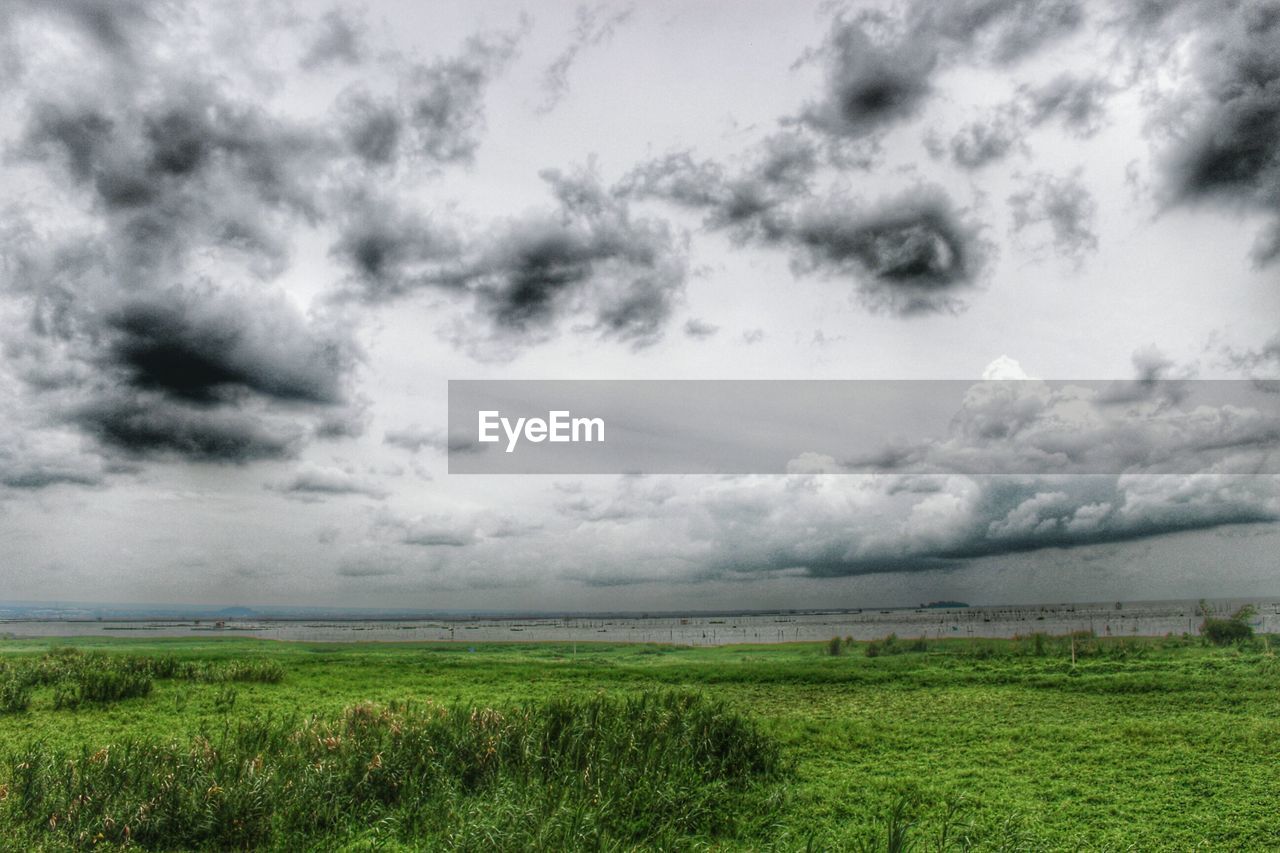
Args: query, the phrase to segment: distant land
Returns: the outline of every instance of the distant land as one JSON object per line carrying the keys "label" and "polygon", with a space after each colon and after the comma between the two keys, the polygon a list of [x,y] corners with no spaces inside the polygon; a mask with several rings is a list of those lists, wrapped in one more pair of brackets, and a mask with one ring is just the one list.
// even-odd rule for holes
{"label": "distant land", "polygon": [[[722,617],[851,615],[877,611],[881,613],[953,609],[995,610],[1045,608],[1063,610],[1106,608],[1122,609],[1194,601],[1194,599],[1146,599],[1142,600],[976,604],[955,600],[940,600],[911,605],[866,605],[859,607],[765,608],[611,611],[375,608],[275,605],[138,603],[129,602],[33,601],[0,601],[0,621],[89,621],[228,620],[265,621],[316,620],[373,622],[380,621],[431,620],[450,622],[485,620],[557,619],[716,618]],[[1224,602],[1271,601],[1266,596],[1219,599]]]}
{"label": "distant land", "polygon": [[[254,606],[215,604],[209,605],[123,603],[0,601],[0,621],[84,621],[107,620],[116,621],[173,619],[189,621],[195,619],[226,620],[309,620],[395,621],[431,619],[449,621],[466,621],[475,619],[704,617],[791,614],[855,613],[865,608],[815,608],[615,611],[543,611],[521,610],[373,608],[266,605]],[[910,609],[914,606],[903,606],[866,608],[883,610]]]}

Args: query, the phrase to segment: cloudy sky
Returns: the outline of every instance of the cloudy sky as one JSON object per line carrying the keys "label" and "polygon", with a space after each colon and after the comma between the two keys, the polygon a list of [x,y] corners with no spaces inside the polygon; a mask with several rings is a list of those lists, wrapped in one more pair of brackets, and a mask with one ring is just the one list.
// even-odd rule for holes
{"label": "cloudy sky", "polygon": [[[1280,3],[1270,0],[953,0],[863,4],[778,2],[429,3],[173,2],[142,0],[8,0],[0,19],[0,599],[576,610],[852,606],[950,598],[1010,602],[1280,594],[1276,408],[1187,404],[1183,380],[1280,377]],[[940,379],[972,381],[943,436],[849,462],[811,453],[777,476],[466,476],[446,473],[448,379],[609,379]],[[1085,470],[1027,463],[1063,450],[1064,433],[1090,458]],[[1028,379],[1135,380],[1120,394]],[[975,475],[971,461],[1020,458],[1016,476]],[[1118,404],[1133,421],[1120,436],[1090,412]]]}

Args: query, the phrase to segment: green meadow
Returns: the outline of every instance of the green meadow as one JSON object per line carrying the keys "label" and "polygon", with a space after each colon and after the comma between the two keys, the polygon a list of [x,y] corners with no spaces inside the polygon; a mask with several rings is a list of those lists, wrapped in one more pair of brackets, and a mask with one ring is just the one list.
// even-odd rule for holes
{"label": "green meadow", "polygon": [[74,641],[0,640],[0,849],[544,850],[1280,850],[1280,666],[1266,637],[1216,647],[1193,637],[1153,639],[1035,638],[1011,640],[888,641],[697,648],[591,644],[285,644],[233,638]]}

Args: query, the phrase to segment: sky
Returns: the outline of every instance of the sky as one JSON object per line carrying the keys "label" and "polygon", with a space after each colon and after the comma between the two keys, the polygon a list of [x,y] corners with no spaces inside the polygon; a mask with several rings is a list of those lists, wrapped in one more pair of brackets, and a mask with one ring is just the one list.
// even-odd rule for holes
{"label": "sky", "polygon": [[[1280,595],[1280,427],[1274,407],[1199,401],[1180,390],[1196,380],[1270,380],[1280,376],[1280,7],[1276,0],[958,0],[954,2],[330,3],[148,0],[11,0],[0,7],[0,599],[461,609],[610,610],[855,607],[950,599],[989,603]],[[974,385],[956,401],[947,434],[847,460],[817,453],[798,456],[785,475],[449,475],[446,383],[461,379],[956,380]],[[1109,405],[1130,419],[1122,436],[1094,415]],[[1037,464],[1060,452],[1089,453],[1085,467]],[[1118,398],[1095,381],[1129,382]]]}

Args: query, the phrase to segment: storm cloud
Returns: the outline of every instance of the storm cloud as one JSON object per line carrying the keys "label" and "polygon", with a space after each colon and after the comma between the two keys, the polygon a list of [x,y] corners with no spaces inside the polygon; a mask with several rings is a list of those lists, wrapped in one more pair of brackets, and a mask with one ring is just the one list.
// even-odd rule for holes
{"label": "storm cloud", "polygon": [[1255,246],[1254,259],[1263,266],[1280,258],[1280,150],[1280,5],[1266,0],[1239,3],[1220,11],[1215,5],[1199,12],[1194,71],[1198,88],[1191,117],[1173,130],[1173,138],[1163,156],[1171,203],[1190,204],[1218,200],[1273,217]]}
{"label": "storm cloud", "polygon": [[956,308],[955,291],[974,282],[983,264],[983,248],[974,230],[963,223],[942,192],[925,188],[862,210],[842,203],[810,206],[801,210],[789,236],[800,249],[798,264],[801,269],[848,275],[856,280],[860,295],[869,306],[902,315],[926,313]]}
{"label": "storm cloud", "polygon": [[426,288],[469,298],[481,322],[472,338],[525,342],[540,340],[555,334],[566,317],[586,317],[587,328],[604,336],[641,346],[657,341],[684,287],[687,270],[682,243],[666,222],[633,216],[626,199],[606,188],[592,171],[543,170],[542,175],[557,203],[554,209],[536,211],[494,224],[479,233],[456,239],[437,237],[427,222],[390,213],[384,206],[353,217],[336,250],[355,270],[355,297],[374,302]]}
{"label": "storm cloud", "polygon": [[[797,572],[817,577],[935,570],[995,556],[1138,540],[1229,525],[1271,523],[1280,518],[1280,478],[1257,471],[1274,471],[1280,425],[1274,416],[1233,406],[1180,408],[1160,393],[1112,396],[1097,388],[1024,381],[984,381],[971,386],[945,440],[887,449],[873,458],[796,466],[807,470],[784,477],[752,476],[705,478],[623,477],[610,492],[575,490],[560,499],[559,512],[579,525],[566,542],[566,554],[593,554],[592,576],[615,583],[635,581],[639,577],[620,560],[606,567],[593,549],[604,532],[640,546],[629,558],[648,565],[685,566],[697,575],[742,577]],[[1119,422],[1104,415],[1119,406],[1125,410]],[[1043,473],[1008,475],[1000,472],[1034,470]]]}
{"label": "storm cloud", "polygon": [[1013,63],[1078,30],[1086,20],[1083,5],[1075,0],[976,0],[939,4],[921,1],[907,4],[898,17],[872,12],[836,18],[826,43],[808,57],[822,62],[827,73],[824,97],[806,106],[798,118],[803,124],[835,137],[860,138],[917,116],[934,91],[937,72],[959,61],[1000,66]]}
{"label": "storm cloud", "polygon": [[130,385],[198,402],[212,402],[244,390],[282,401],[335,405],[345,399],[341,383],[356,354],[353,343],[335,328],[322,329],[307,321],[280,297],[264,298],[199,288],[185,291],[166,289],[126,302],[106,319],[108,333],[115,332],[107,357],[123,370]]}
{"label": "storm cloud", "polygon": [[[245,97],[237,70],[184,61],[165,46],[191,26],[182,9],[127,3],[69,2],[49,5],[25,4],[7,14],[7,25],[75,31],[88,36],[99,52],[88,57],[120,82],[110,97],[100,97],[93,79],[31,74],[10,96],[20,126],[10,148],[19,161],[36,167],[65,188],[64,228],[53,228],[51,217],[18,208],[2,244],[8,293],[31,317],[20,335],[8,339],[17,374],[50,394],[38,404],[113,452],[234,461],[296,455],[308,440],[358,435],[362,418],[352,395],[351,376],[361,356],[346,309],[302,310],[278,284],[290,270],[296,234],[339,218],[361,217],[360,230],[343,229],[332,252],[352,262],[369,294],[396,287],[425,256],[454,249],[415,212],[378,219],[368,175],[351,167],[390,164],[410,147],[417,158],[444,164],[469,158],[479,143],[485,87],[513,53],[517,34],[475,36],[458,57],[392,66],[404,83],[393,110],[383,110],[376,96],[344,91],[337,100],[337,127],[302,119],[266,100]],[[337,8],[317,22],[299,63],[317,73],[336,63],[357,64],[366,57],[364,24]],[[22,58],[30,72],[53,58],[32,46]],[[179,54],[197,56],[208,48],[197,40]],[[342,192],[330,193],[326,181],[341,176]]]}
{"label": "storm cloud", "polygon": [[816,197],[809,186],[817,165],[814,148],[794,136],[773,137],[751,165],[735,176],[714,162],[697,160],[684,151],[639,166],[620,183],[621,193],[662,198],[682,206],[707,211],[706,227],[727,229],[736,240],[789,249],[795,271],[847,278],[867,307],[904,316],[956,309],[961,305],[956,293],[979,280],[988,254],[975,226],[968,224],[939,187],[919,187],[870,205],[843,196]]}
{"label": "storm cloud", "polygon": [[[306,7],[250,0],[225,7],[164,0],[10,0],[0,13],[0,531],[15,597],[103,597],[117,590],[212,602],[236,589],[277,602],[475,608],[564,606],[578,592],[584,607],[804,606],[945,597],[1129,595],[1266,594],[1266,546],[1214,535],[1278,529],[1277,422],[1263,407],[1199,405],[1192,369],[1248,376],[1273,392],[1279,359],[1268,265],[1280,256],[1279,31],[1276,0],[1146,2],[1115,9],[1085,0],[960,0],[729,9],[572,2],[514,21],[491,10],[384,2]],[[1025,376],[1004,351],[1047,376],[1128,376],[1127,353],[1148,342],[1135,377],[1107,384],[978,382],[960,408],[901,417],[883,406],[884,432],[866,442],[820,441],[780,476],[590,478],[555,488],[544,478],[446,476],[449,448],[473,461],[503,451],[438,422],[446,379],[461,377],[853,378]],[[753,458],[769,423],[743,424]],[[723,448],[732,435],[692,438]],[[67,565],[63,582],[40,566]]]}
{"label": "storm cloud", "polygon": [[827,91],[824,99],[806,108],[800,119],[807,125],[836,136],[859,137],[916,114],[931,91],[931,76],[938,62],[936,51],[927,44],[922,51],[914,44],[876,45],[861,26],[840,20],[834,28],[821,54],[827,65]]}

